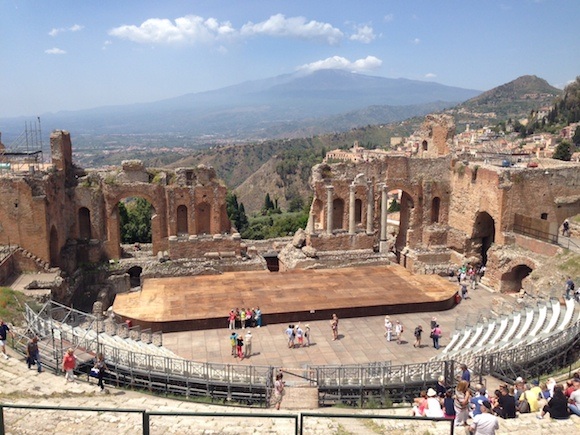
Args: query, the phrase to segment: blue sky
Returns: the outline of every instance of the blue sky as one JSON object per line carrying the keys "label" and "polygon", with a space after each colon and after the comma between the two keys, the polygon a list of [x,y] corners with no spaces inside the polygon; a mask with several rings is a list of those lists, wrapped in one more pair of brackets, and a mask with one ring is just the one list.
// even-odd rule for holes
{"label": "blue sky", "polygon": [[139,0],[52,0],[48,1],[2,0],[0,4],[0,117],[34,116],[49,112],[152,101],[297,71],[332,67],[377,76],[435,81],[447,85],[486,90],[527,74],[536,75],[561,88],[580,74],[580,35],[578,28],[580,0],[456,0],[361,0],[357,1],[335,0],[165,0],[161,1]]}

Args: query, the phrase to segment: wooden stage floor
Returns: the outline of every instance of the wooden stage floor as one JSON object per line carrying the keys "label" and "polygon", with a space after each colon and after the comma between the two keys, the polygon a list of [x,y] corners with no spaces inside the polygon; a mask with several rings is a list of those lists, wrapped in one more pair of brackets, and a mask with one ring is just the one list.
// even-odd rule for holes
{"label": "wooden stage floor", "polygon": [[413,275],[399,265],[383,266],[334,269],[297,270],[283,272],[255,271],[251,272],[229,272],[217,275],[144,279],[142,291],[118,294],[113,305],[115,314],[147,328],[166,332],[227,327],[227,315],[233,307],[261,307],[264,323],[277,323],[326,319],[336,312],[339,317],[357,317],[445,310],[453,306],[457,286],[446,279],[435,275]]}

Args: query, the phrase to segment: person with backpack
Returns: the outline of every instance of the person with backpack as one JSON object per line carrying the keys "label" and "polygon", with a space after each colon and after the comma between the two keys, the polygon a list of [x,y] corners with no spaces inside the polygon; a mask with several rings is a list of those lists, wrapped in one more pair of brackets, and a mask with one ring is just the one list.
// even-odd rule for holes
{"label": "person with backpack", "polygon": [[415,342],[413,346],[417,348],[420,348],[421,346],[421,335],[423,330],[421,325],[419,325],[415,328],[414,332]]}
{"label": "person with backpack", "polygon": [[575,284],[570,276],[568,276],[568,278],[566,282],[566,298],[567,300],[570,299],[571,294],[573,298],[575,291]]}

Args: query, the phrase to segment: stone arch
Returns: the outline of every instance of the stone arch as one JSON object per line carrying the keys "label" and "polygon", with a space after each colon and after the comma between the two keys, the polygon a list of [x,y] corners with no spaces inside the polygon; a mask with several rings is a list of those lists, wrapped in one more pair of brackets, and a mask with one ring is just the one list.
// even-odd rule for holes
{"label": "stone arch", "polygon": [[177,214],[176,218],[177,226],[177,235],[185,235],[189,234],[188,227],[188,210],[187,206],[183,205],[179,205],[177,208]]}
{"label": "stone arch", "polygon": [[82,207],[78,209],[78,227],[79,231],[78,238],[84,240],[88,240],[92,238],[91,222],[90,211],[87,207]]}
{"label": "stone arch", "polygon": [[503,293],[519,292],[522,288],[522,281],[533,271],[533,267],[527,264],[520,263],[515,266],[511,267],[510,270],[502,274],[500,280],[500,291]]}
{"label": "stone arch", "polygon": [[432,199],[431,210],[431,223],[438,223],[440,218],[440,205],[441,201],[439,197],[435,197]]}
{"label": "stone arch", "polygon": [[50,255],[50,263],[51,267],[59,267],[60,252],[59,239],[57,229],[53,224],[50,231],[50,241],[49,245]]}
{"label": "stone arch", "polygon": [[362,216],[363,204],[361,199],[356,199],[355,202],[355,224],[360,224],[362,221]]}
{"label": "stone arch", "polygon": [[344,200],[341,198],[335,198],[333,201],[333,229],[336,230],[344,229]]}
{"label": "stone arch", "polygon": [[211,234],[211,205],[205,201],[198,204],[196,212],[196,234]]}
{"label": "stone arch", "polygon": [[423,140],[422,143],[422,151],[427,151],[428,149],[428,144],[427,140]]}
{"label": "stone arch", "polygon": [[486,212],[479,212],[476,217],[473,228],[472,237],[472,241],[475,245],[480,244],[479,255],[480,253],[483,265],[487,264],[487,253],[489,249],[495,241],[495,222],[492,216]]}
{"label": "stone arch", "polygon": [[130,287],[133,288],[140,287],[141,285],[141,275],[143,270],[142,267],[138,266],[132,266],[134,267],[129,268],[127,272],[129,276],[130,280]]}

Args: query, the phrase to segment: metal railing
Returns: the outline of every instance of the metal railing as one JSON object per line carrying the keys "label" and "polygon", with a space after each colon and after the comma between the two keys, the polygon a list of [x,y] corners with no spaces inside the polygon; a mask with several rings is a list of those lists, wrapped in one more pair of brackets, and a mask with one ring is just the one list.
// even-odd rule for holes
{"label": "metal railing", "polygon": [[555,234],[542,231],[535,228],[529,227],[523,225],[517,224],[513,224],[513,231],[520,234],[534,238],[553,244],[558,244],[558,233]]}

